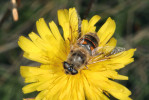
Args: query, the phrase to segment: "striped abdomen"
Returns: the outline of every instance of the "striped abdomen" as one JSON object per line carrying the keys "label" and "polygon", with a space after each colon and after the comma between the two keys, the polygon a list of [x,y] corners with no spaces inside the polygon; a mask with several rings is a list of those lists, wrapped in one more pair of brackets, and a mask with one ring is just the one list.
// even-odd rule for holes
{"label": "striped abdomen", "polygon": [[79,39],[78,45],[82,46],[83,47],[91,54],[89,55],[92,55],[92,51],[97,47],[98,47],[99,38],[98,37],[96,33],[89,33],[83,36],[83,37]]}

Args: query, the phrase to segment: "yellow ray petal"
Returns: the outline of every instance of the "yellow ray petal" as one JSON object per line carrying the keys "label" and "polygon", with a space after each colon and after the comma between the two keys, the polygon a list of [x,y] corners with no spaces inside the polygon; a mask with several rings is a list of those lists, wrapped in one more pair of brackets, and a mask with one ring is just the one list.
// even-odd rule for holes
{"label": "yellow ray petal", "polygon": [[89,24],[90,27],[95,25],[101,18],[100,16],[96,15],[95,15],[90,19]]}
{"label": "yellow ray petal", "polygon": [[83,70],[82,72],[86,75],[87,79],[92,80],[92,79],[104,81],[108,79],[107,78],[99,74],[99,72],[95,72],[87,70]]}
{"label": "yellow ray petal", "polygon": [[[65,47],[64,41],[58,29],[58,27],[56,25],[53,21],[49,23],[50,28],[55,38],[56,38],[56,41],[51,44],[56,47],[55,48],[51,49],[51,51],[50,51],[50,56],[52,54],[52,51],[56,51],[54,52],[54,55],[58,55],[59,56],[59,55],[63,55],[60,57],[62,59],[64,58],[65,59],[64,57],[66,56],[66,51],[65,50],[67,49]],[[54,49],[54,50],[53,49]],[[57,51],[57,52],[56,52]]]}
{"label": "yellow ray petal", "polygon": [[31,77],[26,77],[24,82],[27,83],[39,82],[38,81],[38,76],[33,76]]}
{"label": "yellow ray petal", "polygon": [[111,38],[109,42],[105,45],[104,50],[103,50],[105,54],[107,54],[111,52],[116,46],[117,40],[115,38]]}
{"label": "yellow ray petal", "polygon": [[[54,79],[57,77],[62,75],[63,74],[65,73],[62,71],[57,70],[58,72],[59,73],[55,73],[56,68],[55,70],[53,69],[49,69],[49,70],[41,68],[26,66],[21,66],[20,71],[21,75],[25,78],[25,82],[27,83],[41,81],[49,81],[44,83],[44,84],[48,84],[49,83]],[[43,64],[42,66],[44,67]]]}
{"label": "yellow ray petal", "polygon": [[69,27],[71,36],[70,34],[71,38],[71,40],[73,44],[75,43],[78,37],[78,25],[79,21],[78,20],[78,16],[77,12],[75,8],[70,8],[69,11],[69,25],[70,23]]}
{"label": "yellow ray petal", "polygon": [[27,66],[21,66],[20,68],[20,72],[23,77],[27,77],[31,76],[44,74],[49,73],[49,70],[45,70],[40,68]]}
{"label": "yellow ray petal", "polygon": [[91,70],[96,71],[108,70],[112,70],[119,69],[125,67],[125,65],[126,65],[134,61],[135,60],[131,57],[133,56],[135,51],[137,50],[135,49],[129,49],[131,50],[121,52],[113,55],[109,56],[109,58],[103,61],[100,61],[94,64],[88,65]]}
{"label": "yellow ray petal", "polygon": [[100,42],[99,46],[101,46],[105,45],[114,33],[116,26],[115,21],[110,18],[107,19],[107,20],[102,27],[101,27],[97,33],[100,40]]}
{"label": "yellow ray petal", "polygon": [[131,95],[131,93],[127,88],[122,85],[115,82],[109,80],[107,83],[109,83],[104,86],[106,91],[108,92],[115,97],[121,100],[130,100],[132,99],[127,96]]}
{"label": "yellow ray petal", "polygon": [[[100,98],[97,92],[93,91],[95,90],[91,88],[93,88],[92,85],[88,79],[89,78],[86,78],[85,74],[83,77],[83,82],[84,86],[83,84],[84,88],[85,95],[87,99],[88,100],[100,100]],[[94,88],[95,88],[95,87],[94,86]]]}
{"label": "yellow ray petal", "polygon": [[33,61],[39,62],[43,64],[48,64],[53,63],[52,60],[51,62],[49,58],[46,54],[42,53],[38,52],[40,53],[27,53],[25,52],[23,56],[28,59],[32,60]]}
{"label": "yellow ray petal", "polygon": [[[50,79],[46,81],[42,84],[37,87],[37,91],[42,91],[48,89],[51,84],[55,79],[51,78]],[[46,77],[46,76],[45,75],[45,77]]]}
{"label": "yellow ray petal", "polygon": [[95,33],[95,31],[96,27],[94,25],[102,18],[100,16],[96,15],[92,17],[88,23],[88,20],[84,20],[82,21],[81,30],[81,35],[85,35],[85,34],[90,32]]}
{"label": "yellow ray petal", "polygon": [[[43,91],[41,90],[52,88],[52,85],[53,87],[56,83],[54,82],[59,82],[60,80],[65,78],[64,72],[63,74],[58,74],[60,75],[56,74],[45,74],[41,76],[40,74],[39,79],[39,81],[44,81],[44,83],[38,86],[37,89],[39,91]],[[62,77],[62,78],[61,79],[61,77]]]}
{"label": "yellow ray petal", "polygon": [[58,19],[59,23],[61,26],[63,30],[63,34],[66,41],[69,37],[70,39],[69,25],[69,13],[67,9],[63,9],[65,10],[58,10]]}
{"label": "yellow ray petal", "polygon": [[55,78],[53,82],[49,84],[49,87],[47,89],[50,91],[45,95],[48,100],[58,100],[60,93],[61,88],[63,88],[66,84],[67,80],[66,79],[66,75],[62,75],[64,76],[60,76],[56,78]]}
{"label": "yellow ray petal", "polygon": [[49,49],[47,43],[48,45],[48,43],[41,39],[38,35],[33,32],[32,31],[29,35],[30,38],[37,47],[44,51],[48,51]]}
{"label": "yellow ray petal", "polygon": [[120,84],[110,80],[104,81],[97,80],[93,80],[92,83],[97,87],[95,88],[103,89],[101,90],[111,94],[113,96],[118,99],[123,100],[131,100],[131,98],[129,97],[131,94],[131,93],[127,88]]}
{"label": "yellow ray petal", "polygon": [[94,25],[102,18],[100,16],[96,15],[94,15],[90,20],[88,25],[88,29],[87,33],[90,32],[95,32],[96,27]]}
{"label": "yellow ray petal", "polygon": [[25,94],[28,93],[36,91],[36,89],[41,83],[42,85],[42,82],[38,82],[36,83],[32,83],[23,87],[22,89],[24,94],[25,92]]}
{"label": "yellow ray petal", "polygon": [[55,21],[51,21],[49,24],[51,30],[53,34],[57,41],[58,42],[63,42],[62,36],[61,35],[58,29],[58,28],[54,22]]}
{"label": "yellow ray petal", "polygon": [[99,91],[99,93],[98,93],[101,99],[102,100],[111,100],[104,94],[102,93],[104,92]]}
{"label": "yellow ray petal", "polygon": [[53,64],[47,65],[43,64],[39,67],[42,69],[49,70],[53,72],[54,73],[56,73],[62,71],[63,68],[62,65],[63,67],[62,63],[54,63],[56,64],[51,65]]}
{"label": "yellow ray petal", "polygon": [[128,77],[123,75],[118,75],[114,78],[116,79],[121,80],[128,80]]}
{"label": "yellow ray petal", "polygon": [[[53,44],[54,46],[51,45],[52,46],[48,45],[49,46],[45,45],[49,43],[47,43],[43,42],[38,36],[33,33],[32,33],[29,35],[32,40],[31,42],[29,39],[28,39],[22,36],[19,39],[18,43],[21,48],[25,51],[24,56],[25,57],[31,60],[39,62],[46,64],[53,63],[53,60],[58,60],[56,61],[61,60],[66,58],[63,58],[67,56],[65,56],[66,54],[64,50],[66,49],[56,49],[58,48],[63,46],[64,45],[59,45],[59,46],[54,45],[55,44],[57,44],[56,42],[54,43]],[[64,56],[62,57],[60,58],[62,59],[57,58],[56,55],[60,55],[60,54]],[[52,43],[52,39],[51,38],[51,43]],[[55,46],[56,46],[57,47],[53,47]]]}
{"label": "yellow ray petal", "polygon": [[44,51],[40,50],[42,49],[40,48],[33,43],[33,42],[26,38],[22,36],[19,38],[19,39],[18,43],[21,48],[25,51],[24,53],[24,57],[25,57],[31,60],[43,63],[47,63],[45,64],[49,63],[49,59],[46,55]]}
{"label": "yellow ray petal", "polygon": [[61,89],[61,92],[59,98],[61,100],[71,100],[71,90],[72,88],[71,83],[72,85],[71,77],[68,76],[67,82],[65,86]]}
{"label": "yellow ray petal", "polygon": [[37,30],[42,39],[48,42],[50,42],[49,38],[54,38],[49,28],[42,17],[41,19],[40,17],[39,21],[36,22],[36,24]]}
{"label": "yellow ray petal", "polygon": [[85,96],[83,88],[83,83],[82,78],[79,78],[81,77],[81,76],[76,79],[77,83],[76,84],[77,88],[76,88],[78,99],[79,100],[85,100]]}
{"label": "yellow ray petal", "polygon": [[[120,75],[114,70],[106,70],[104,71],[100,71],[95,73],[100,75],[98,76],[102,76],[113,79],[126,80],[128,80],[128,77],[126,76]],[[96,76],[97,76],[97,75],[96,74]]]}
{"label": "yellow ray petal", "polygon": [[65,40],[69,40],[68,39],[72,41],[74,43],[75,42],[77,37],[78,37],[78,17],[77,12],[75,8],[70,8],[69,11],[65,9],[63,10],[59,10],[58,13],[58,17],[59,23],[62,27],[63,28],[64,36]]}
{"label": "yellow ray petal", "polygon": [[[99,99],[96,100],[109,100],[109,98],[104,94],[103,93],[101,89],[96,87],[92,87],[92,90],[98,94],[99,95]],[[92,83],[93,85],[95,84],[93,83]]]}
{"label": "yellow ray petal", "polygon": [[49,91],[47,90],[43,90],[45,91],[42,91],[36,96],[35,100],[43,100],[43,99]]}
{"label": "yellow ray petal", "polygon": [[[51,22],[50,25],[52,29],[53,34],[55,34],[55,37],[58,39],[53,38],[53,36],[51,37],[49,37],[49,41],[48,42],[41,39],[37,34],[33,33],[33,32],[29,34],[29,36],[34,43],[45,52],[49,52],[50,53],[49,58],[53,57],[60,54],[63,55],[67,54],[64,52],[63,53],[64,47],[64,43],[62,42],[64,42],[61,36],[57,27],[54,22]],[[48,55],[48,54],[49,53],[45,54]]]}
{"label": "yellow ray petal", "polygon": [[18,44],[25,52],[36,53],[41,53],[41,49],[40,49],[32,42],[28,39],[23,36],[22,35],[19,39]]}
{"label": "yellow ray petal", "polygon": [[[37,29],[41,37],[46,43],[46,44],[50,44],[48,45],[47,46],[50,54],[49,55],[48,53],[49,57],[53,58],[55,53],[56,56],[57,55],[62,54],[60,55],[65,55],[66,53],[65,54],[65,49],[64,45],[63,40],[59,31],[57,27],[54,22],[52,22],[50,23],[51,31],[50,30],[46,23],[45,22],[43,18],[41,19],[38,21],[37,20],[36,26],[37,24]],[[55,39],[53,35],[54,33],[55,37]],[[53,52],[53,53],[51,52],[52,50]],[[63,58],[62,56],[61,60]],[[53,34],[52,33],[53,32]]]}
{"label": "yellow ray petal", "polygon": [[88,25],[89,25],[88,20],[84,20],[82,21],[81,30],[81,35],[85,35],[87,33]]}
{"label": "yellow ray petal", "polygon": [[58,17],[59,25],[60,25],[64,28],[66,22],[67,24],[69,21],[69,13],[67,9],[61,10],[63,9],[59,10],[58,11]]}
{"label": "yellow ray petal", "polygon": [[71,85],[72,85],[71,89],[71,93],[72,95],[71,96],[72,100],[78,100],[78,96],[77,93],[78,89],[77,88],[77,79],[76,81],[77,76],[73,76],[75,77],[71,78],[71,83],[72,81]]}
{"label": "yellow ray petal", "polygon": [[110,61],[114,63],[120,63],[126,65],[132,62],[133,62],[133,58],[130,58],[135,54],[133,53],[137,50],[135,49],[129,49],[131,50],[121,52],[117,54],[113,55],[110,56]]}

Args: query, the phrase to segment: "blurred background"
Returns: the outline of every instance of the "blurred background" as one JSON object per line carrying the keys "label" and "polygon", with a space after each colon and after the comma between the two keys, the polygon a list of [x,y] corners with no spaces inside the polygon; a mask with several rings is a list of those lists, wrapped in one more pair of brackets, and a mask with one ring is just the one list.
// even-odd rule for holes
{"label": "blurred background", "polygon": [[[38,19],[42,17],[45,18],[46,22],[53,20],[58,24],[57,19],[57,10],[64,8],[76,7],[82,20],[84,18],[89,19],[96,14],[101,16],[102,20],[96,25],[98,29],[105,21],[108,17],[112,17],[116,22],[117,26],[116,31],[114,35],[118,41],[118,46],[123,47],[127,49],[134,48],[138,48],[134,55],[135,61],[119,71],[120,74],[129,76],[129,81],[117,81],[124,85],[132,91],[132,96],[131,94],[132,99],[137,100],[149,100],[149,9],[149,0],[0,0],[0,100],[22,100],[22,98],[30,97],[34,97],[37,93],[25,94],[25,96],[22,92],[22,88],[24,84],[23,80],[19,72],[20,65],[36,65],[37,63],[26,59],[22,57],[22,52],[17,43],[18,37],[22,35],[26,36],[32,31],[36,32],[36,28],[35,24]],[[112,100],[116,100],[115,98],[111,97]]]}

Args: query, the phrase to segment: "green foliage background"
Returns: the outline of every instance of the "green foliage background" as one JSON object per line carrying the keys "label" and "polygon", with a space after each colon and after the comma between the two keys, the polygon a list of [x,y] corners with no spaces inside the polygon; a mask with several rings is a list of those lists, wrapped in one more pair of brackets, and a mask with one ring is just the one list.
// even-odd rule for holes
{"label": "green foliage background", "polygon": [[[96,25],[98,29],[105,21],[108,17],[112,17],[116,22],[117,26],[116,31],[114,35],[118,40],[118,46],[125,47],[126,49],[133,48],[138,48],[134,55],[135,61],[119,71],[120,74],[129,76],[129,81],[117,81],[124,85],[132,91],[132,96],[131,94],[132,99],[137,100],[149,100],[149,9],[149,0],[16,0],[19,2],[18,9],[19,15],[19,19],[17,22],[13,21],[11,12],[12,6],[9,0],[0,0],[0,100],[21,100],[26,97],[33,97],[38,93],[23,94],[21,89],[25,85],[21,76],[19,72],[20,65],[36,65],[36,62],[32,62],[22,57],[22,53],[21,49],[17,46],[18,37],[22,35],[26,36],[32,31],[36,32],[36,28],[35,24],[38,19],[42,17],[45,18],[46,22],[53,20],[57,23],[57,10],[64,8],[76,7],[81,18],[85,18],[89,19],[96,14],[101,16],[102,20]],[[117,100],[115,99],[111,97],[112,100]]]}

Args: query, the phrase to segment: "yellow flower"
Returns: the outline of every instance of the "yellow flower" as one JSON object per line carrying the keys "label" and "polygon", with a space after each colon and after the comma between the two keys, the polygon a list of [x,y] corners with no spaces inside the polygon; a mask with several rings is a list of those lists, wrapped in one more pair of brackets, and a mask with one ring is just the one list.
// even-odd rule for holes
{"label": "yellow flower", "polygon": [[131,92],[125,87],[113,81],[114,79],[119,80],[128,80],[128,76],[119,75],[116,70],[118,70],[124,67],[135,60],[132,57],[134,53],[135,49],[131,49],[126,51],[122,51],[115,54],[111,54],[116,45],[116,39],[112,37],[116,28],[115,21],[109,18],[107,20],[99,30],[100,31],[96,32],[96,28],[95,24],[100,20],[100,16],[96,15],[91,18],[90,21],[83,19],[81,26],[81,36],[82,36],[90,32],[97,34],[100,40],[99,44],[99,48],[100,55],[93,57],[92,62],[96,62],[91,64],[87,65],[88,69],[84,67],[84,68],[79,71],[76,75],[67,74],[64,72],[63,63],[67,58],[70,51],[70,45],[75,44],[77,39],[79,35],[78,32],[79,22],[77,13],[75,8],[66,9],[58,11],[58,19],[59,23],[63,30],[63,37],[62,37],[58,28],[53,21],[49,22],[49,28],[42,17],[36,24],[39,35],[38,35],[33,32],[30,33],[29,36],[30,39],[28,39],[23,36],[20,37],[18,43],[24,52],[24,57],[37,62],[41,63],[41,66],[37,67],[27,66],[21,66],[21,75],[25,78],[25,83],[30,83],[23,88],[23,92],[28,93],[36,91],[41,91],[35,98],[35,100],[109,100],[108,96],[111,95],[118,99],[125,100],[131,100],[130,96]]}

